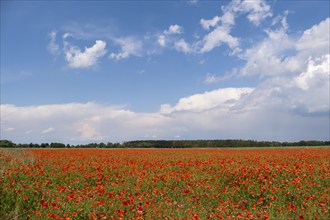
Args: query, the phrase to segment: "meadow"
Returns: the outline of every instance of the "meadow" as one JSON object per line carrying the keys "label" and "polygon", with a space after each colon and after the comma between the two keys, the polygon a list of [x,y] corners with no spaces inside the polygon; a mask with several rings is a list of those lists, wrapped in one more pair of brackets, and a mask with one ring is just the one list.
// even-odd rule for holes
{"label": "meadow", "polygon": [[258,149],[253,149],[61,149],[0,149],[0,219],[169,219],[329,219],[330,167],[330,148],[268,148]]}

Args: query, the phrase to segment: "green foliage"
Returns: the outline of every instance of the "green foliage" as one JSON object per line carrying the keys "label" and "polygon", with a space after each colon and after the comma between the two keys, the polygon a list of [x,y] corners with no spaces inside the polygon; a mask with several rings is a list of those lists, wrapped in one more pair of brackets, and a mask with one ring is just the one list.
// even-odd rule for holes
{"label": "green foliage", "polygon": [[0,148],[13,148],[17,146],[12,142],[13,141],[8,140],[0,140]]}
{"label": "green foliage", "polygon": [[64,148],[67,146],[65,144],[61,143],[51,143],[50,146],[50,148]]}

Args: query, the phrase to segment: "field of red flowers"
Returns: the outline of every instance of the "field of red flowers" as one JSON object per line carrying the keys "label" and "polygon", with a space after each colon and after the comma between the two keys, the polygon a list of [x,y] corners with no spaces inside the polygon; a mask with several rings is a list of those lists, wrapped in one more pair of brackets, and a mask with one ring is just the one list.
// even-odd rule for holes
{"label": "field of red flowers", "polygon": [[0,219],[150,219],[329,219],[330,167],[330,148],[297,149],[129,149],[118,149],[114,150],[98,149],[46,149],[0,150]]}

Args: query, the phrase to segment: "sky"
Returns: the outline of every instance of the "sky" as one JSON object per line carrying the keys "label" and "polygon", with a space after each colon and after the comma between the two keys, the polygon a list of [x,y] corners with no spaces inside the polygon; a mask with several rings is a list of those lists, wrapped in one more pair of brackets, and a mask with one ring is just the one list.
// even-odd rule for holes
{"label": "sky", "polygon": [[279,141],[330,140],[330,70],[330,34],[329,1],[284,1],[278,0],[266,1],[248,0],[226,1],[179,1],[1,1],[1,56],[0,60],[1,86],[1,139],[8,139],[18,143],[60,142],[74,144],[96,142],[118,142],[151,139],[170,140],[203,139],[245,139]]}

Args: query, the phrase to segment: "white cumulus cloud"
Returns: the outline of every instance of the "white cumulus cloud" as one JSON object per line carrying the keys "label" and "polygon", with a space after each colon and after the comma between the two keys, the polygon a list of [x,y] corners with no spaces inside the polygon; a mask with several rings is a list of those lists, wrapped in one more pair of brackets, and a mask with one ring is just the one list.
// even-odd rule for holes
{"label": "white cumulus cloud", "polygon": [[298,87],[302,89],[303,90],[307,90],[313,87],[315,88],[320,86],[321,85],[325,85],[325,88],[329,88],[330,66],[329,68],[330,62],[330,54],[321,57],[314,60],[311,59],[308,64],[307,69],[307,70],[296,77],[295,76],[295,81]]}
{"label": "white cumulus cloud", "polygon": [[69,67],[74,68],[88,68],[93,66],[97,63],[98,59],[105,55],[107,53],[106,46],[106,42],[101,40],[96,40],[95,44],[91,47],[89,48],[85,47],[85,50],[82,52],[78,47],[69,45],[65,48],[65,57],[68,63],[69,63]]}
{"label": "white cumulus cloud", "polygon": [[298,70],[300,67],[296,62],[296,60],[289,56],[290,52],[295,54],[294,47],[294,43],[292,40],[282,28],[281,30],[271,31],[268,32],[268,38],[267,38],[255,46],[249,48],[239,56],[244,60],[246,60],[246,64],[241,70],[241,75],[275,75],[294,72]]}
{"label": "white cumulus cloud", "polygon": [[264,39],[264,40],[241,53],[238,55],[241,59],[246,61],[245,65],[239,70],[240,74],[245,75],[278,76],[276,75],[291,74],[299,74],[306,70],[309,60],[318,58],[329,54],[330,42],[330,36],[325,33],[330,33],[330,19],[328,18],[304,32],[300,38],[288,36],[286,24],[284,23],[281,28],[274,30],[266,30],[268,37]]}
{"label": "white cumulus cloud", "polygon": [[270,5],[268,5],[266,1],[260,0],[253,1],[249,0],[236,0],[238,1],[233,1],[228,4],[229,5],[224,6],[221,8],[224,14],[221,18],[221,20],[224,24],[229,25],[233,25],[234,23],[234,18],[239,15],[242,14],[246,14],[247,19],[253,24],[257,26],[265,19],[272,16],[271,8]]}
{"label": "white cumulus cloud", "polygon": [[261,21],[268,17],[271,17],[272,15],[271,9],[269,5],[265,2],[267,1],[261,1],[263,0],[257,1],[245,0],[241,2],[241,4],[236,8],[233,9],[248,13],[247,17],[250,22],[257,26],[261,23]]}
{"label": "white cumulus cloud", "polygon": [[233,104],[243,96],[248,94],[252,92],[254,88],[227,88],[223,89],[219,89],[207,92],[201,94],[197,94],[187,97],[181,98],[178,103],[173,107],[167,104],[162,105],[160,112],[163,113],[171,113],[175,111],[191,111],[196,112],[214,108],[217,107],[227,108],[233,106]]}
{"label": "white cumulus cloud", "polygon": [[209,30],[211,28],[209,27],[214,27],[218,25],[218,23],[221,19],[220,17],[216,16],[214,18],[210,19],[209,20],[205,19],[202,18],[200,21],[200,23],[205,30]]}
{"label": "white cumulus cloud", "polygon": [[203,37],[203,41],[199,44],[202,45],[199,51],[200,53],[204,53],[209,52],[223,44],[227,45],[232,49],[232,53],[235,54],[239,53],[241,50],[239,47],[239,38],[232,35],[231,32],[232,27],[235,25],[235,18],[240,15],[246,15],[247,19],[253,24],[257,26],[265,19],[272,16],[269,5],[264,1],[252,1],[246,0],[242,1],[232,1],[227,5],[222,7],[223,16],[215,16],[211,19],[207,19],[201,18],[200,23],[204,29],[209,31],[212,26],[214,29]]}
{"label": "white cumulus cloud", "polygon": [[292,74],[273,76],[268,78],[258,85],[255,90],[240,103],[236,108],[245,109],[266,109],[268,108],[291,112],[293,118],[295,115],[312,116],[320,116],[329,117],[330,109],[330,72],[329,70],[330,54],[315,58],[311,58],[304,70],[297,74]]}
{"label": "white cumulus cloud", "polygon": [[325,53],[329,53],[330,43],[330,18],[327,18],[316,25],[305,31],[301,37],[298,41],[296,45],[296,49],[301,52],[305,52],[307,54],[316,56],[321,55]]}
{"label": "white cumulus cloud", "polygon": [[[158,34],[157,39],[157,43],[163,48],[167,46],[172,46],[178,39],[176,35],[179,35],[183,33],[183,27],[180,26],[176,24],[172,25],[170,25],[168,29],[164,30],[161,34]],[[176,48],[175,44],[174,47]]]}
{"label": "white cumulus cloud", "polygon": [[189,44],[183,39],[179,39],[179,40],[175,42],[174,46],[176,50],[184,53],[189,53],[193,51],[193,50]]}
{"label": "white cumulus cloud", "polygon": [[166,29],[164,32],[164,34],[168,35],[175,34],[182,34],[183,32],[183,28],[180,26],[176,24],[174,25],[170,25],[167,31]]}
{"label": "white cumulus cloud", "polygon": [[219,46],[223,43],[226,43],[231,49],[235,49],[239,44],[239,42],[238,38],[231,36],[228,29],[224,27],[216,27],[213,31],[206,35],[203,40],[203,46],[200,50],[201,54],[202,53],[208,52]]}
{"label": "white cumulus cloud", "polygon": [[295,97],[296,102],[294,103],[294,107],[304,109],[300,109],[300,112],[305,111],[305,113],[316,113],[321,112],[325,113],[330,114],[330,70],[330,54],[328,54],[317,58],[313,59],[309,61],[306,71],[300,74],[293,79],[296,84],[296,88],[297,87],[303,91],[297,91],[294,97]]}
{"label": "white cumulus cloud", "polygon": [[131,37],[127,37],[125,38],[119,38],[115,40],[115,43],[119,44],[121,48],[121,51],[118,53],[111,53],[110,56],[111,59],[116,59],[118,60],[128,58],[133,55],[136,56],[140,56],[142,48],[142,44],[140,40]]}

